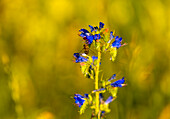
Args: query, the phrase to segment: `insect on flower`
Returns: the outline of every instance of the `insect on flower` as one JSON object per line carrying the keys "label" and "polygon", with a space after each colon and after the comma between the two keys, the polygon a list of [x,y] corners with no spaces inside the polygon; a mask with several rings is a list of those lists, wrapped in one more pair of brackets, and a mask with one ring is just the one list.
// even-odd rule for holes
{"label": "insect on flower", "polygon": [[83,45],[84,53],[88,55],[89,53],[89,46],[86,44]]}
{"label": "insect on flower", "polygon": [[78,53],[82,52],[82,50],[84,50],[84,52],[87,56],[89,53],[89,49],[90,51],[89,46],[89,45],[85,43],[83,46],[83,48],[80,52]]}

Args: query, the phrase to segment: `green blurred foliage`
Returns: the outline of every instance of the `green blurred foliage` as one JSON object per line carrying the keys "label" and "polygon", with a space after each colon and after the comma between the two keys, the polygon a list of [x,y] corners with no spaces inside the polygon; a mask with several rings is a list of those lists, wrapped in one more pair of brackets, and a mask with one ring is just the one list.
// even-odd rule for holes
{"label": "green blurred foliage", "polygon": [[73,93],[79,93],[83,94],[89,92],[94,89],[94,84],[92,80],[85,79],[81,73],[79,66],[72,61],[74,52],[79,52],[83,47],[83,40],[77,35],[80,28],[88,28],[88,24],[97,25],[101,20],[111,30],[115,30],[117,35],[121,36],[128,45],[120,48],[118,51],[118,55],[114,63],[110,61],[108,55],[103,54],[102,65],[104,78],[110,77],[113,73],[117,73],[118,78],[126,77],[127,86],[120,89],[118,93],[118,98],[110,105],[111,113],[107,115],[107,119],[170,119],[170,75],[170,0],[141,0],[137,1],[133,0],[82,0],[47,0],[1,0],[0,3],[0,119],[86,119],[90,118],[91,110],[87,110],[81,117],[78,112],[78,107],[74,106]]}

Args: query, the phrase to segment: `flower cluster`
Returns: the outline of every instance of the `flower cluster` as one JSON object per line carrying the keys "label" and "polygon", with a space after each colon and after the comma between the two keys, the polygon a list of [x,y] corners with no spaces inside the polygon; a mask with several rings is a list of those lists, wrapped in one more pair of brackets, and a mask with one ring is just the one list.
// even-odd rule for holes
{"label": "flower cluster", "polygon": [[80,67],[82,72],[85,77],[89,78],[94,79],[95,76],[94,69],[95,71],[94,67],[96,66],[97,62],[96,62],[98,58],[99,57],[93,56],[92,57],[87,55],[84,53],[82,54],[78,53],[74,53],[75,61],[76,63],[80,63]]}
{"label": "flower cluster", "polygon": [[83,96],[79,94],[75,94],[74,99],[75,99],[75,103],[76,103],[78,107],[81,107],[84,103],[86,100],[85,98],[87,97],[83,97]]}
{"label": "flower cluster", "polygon": [[78,53],[74,53],[74,56],[76,60],[74,61],[77,63],[83,62],[87,62],[88,61],[87,58],[85,58],[79,55],[81,54]]}
{"label": "flower cluster", "polygon": [[[118,36],[114,36],[114,33],[111,31],[109,34],[108,29],[104,29],[104,23],[100,22],[98,27],[94,27],[90,25],[89,24],[90,31],[89,31],[85,29],[81,29],[79,30],[80,34],[78,35],[83,38],[85,42],[83,46],[84,46],[84,52],[76,53],[73,54],[74,58],[75,58],[75,62],[80,64],[80,67],[83,75],[87,78],[91,79],[95,79],[95,84],[99,83],[99,87],[95,85],[95,90],[94,90],[90,93],[83,96],[79,94],[75,94],[74,97],[76,105],[80,108],[80,114],[84,113],[84,111],[87,107],[89,105],[91,109],[93,109],[95,113],[92,113],[92,117],[104,118],[105,114],[106,113],[110,112],[109,105],[117,96],[118,88],[120,88],[124,86],[126,86],[124,76],[123,78],[116,81],[112,81],[116,79],[116,74],[113,74],[109,79],[105,79],[105,80],[101,78],[101,82],[98,81],[99,68],[101,64],[101,53],[107,53],[107,51],[110,55],[110,60],[113,61],[115,60],[117,54],[117,50],[122,46],[126,44],[122,44],[122,38]],[[88,54],[90,49],[93,44],[93,50],[97,50],[98,54],[98,56],[90,55]],[[111,95],[105,101],[104,96],[103,96],[105,92],[109,92]]]}
{"label": "flower cluster", "polygon": [[94,27],[90,25],[89,26],[91,30],[91,32],[87,31],[89,30],[83,29],[78,30],[82,33],[80,35],[86,42],[86,43],[90,45],[91,43],[92,45],[93,40],[97,40],[101,38],[100,31],[104,26],[104,23],[100,22],[99,25],[99,27],[95,26],[97,27]]}

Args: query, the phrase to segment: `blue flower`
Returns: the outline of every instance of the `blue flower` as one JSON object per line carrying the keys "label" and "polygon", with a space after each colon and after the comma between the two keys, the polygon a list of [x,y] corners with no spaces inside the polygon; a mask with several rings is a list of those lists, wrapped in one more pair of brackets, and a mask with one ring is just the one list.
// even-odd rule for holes
{"label": "blue flower", "polygon": [[111,41],[114,37],[112,30],[110,33],[110,39]]}
{"label": "blue flower", "polygon": [[89,26],[91,30],[92,33],[94,31],[94,27],[90,25]]}
{"label": "blue flower", "polygon": [[87,59],[79,55],[81,54],[78,53],[74,53],[74,57],[76,58],[75,62],[78,63],[83,62],[87,62]]}
{"label": "blue flower", "polygon": [[99,28],[102,29],[104,27],[104,23],[100,22],[99,24]]}
{"label": "blue flower", "polygon": [[106,43],[110,43],[114,37],[113,34],[112,30],[110,33],[110,40]]}
{"label": "blue flower", "polygon": [[105,102],[105,104],[108,104],[113,101],[113,97],[111,95]]}
{"label": "blue flower", "polygon": [[103,97],[102,93],[99,93],[99,100],[102,100],[103,98]]}
{"label": "blue flower", "polygon": [[96,27],[98,26],[94,27],[95,32],[100,28]]}
{"label": "blue flower", "polygon": [[[78,30],[82,33],[80,35],[86,42],[86,43],[90,45],[90,43],[91,45],[94,39],[96,40],[101,38],[100,34],[96,34],[92,35],[88,30],[84,29],[83,29]],[[97,27],[98,26],[94,27],[90,25],[89,26],[91,30],[91,32],[95,31],[95,33],[98,29],[100,30],[104,27],[104,23],[100,22],[99,24],[99,28]]]}
{"label": "blue flower", "polygon": [[126,85],[124,84],[123,83],[125,82],[124,77],[123,78],[114,82],[110,84],[112,87],[121,87]]}
{"label": "blue flower", "polygon": [[89,33],[89,31],[85,29],[80,29],[79,31],[85,34]]}
{"label": "blue flower", "polygon": [[101,117],[104,117],[105,111],[101,111]]}
{"label": "blue flower", "polygon": [[95,41],[96,40],[101,38],[100,34],[95,34],[94,37]]}
{"label": "blue flower", "polygon": [[84,94],[85,98],[89,98],[88,95],[89,94]]}
{"label": "blue flower", "polygon": [[84,38],[85,37],[90,35],[89,31],[85,29],[80,29],[79,31],[81,32],[80,36]]}
{"label": "blue flower", "polygon": [[93,41],[94,40],[94,36],[92,35],[88,36],[87,36],[83,39],[87,41],[87,44],[91,44]]}
{"label": "blue flower", "polygon": [[[91,44],[93,42],[94,38],[94,36],[90,34],[88,30],[84,29],[80,29],[79,31],[81,32],[80,36],[85,40],[87,41],[87,44]],[[92,27],[92,26],[91,25],[91,27]]]}
{"label": "blue flower", "polygon": [[76,102],[77,106],[81,107],[84,103],[86,101],[85,98],[86,97],[84,97],[79,94],[75,94],[74,98],[75,100],[75,104]]}
{"label": "blue flower", "polygon": [[113,80],[114,78],[115,80],[116,74],[112,74],[114,75],[109,79],[107,80],[109,81]]}
{"label": "blue flower", "polygon": [[122,46],[121,44],[122,38],[120,36],[120,39],[117,35],[115,38],[115,40],[112,44],[112,47],[114,47],[118,48]]}
{"label": "blue flower", "polygon": [[92,56],[93,62],[95,62],[93,61],[98,59],[98,57],[94,56]]}

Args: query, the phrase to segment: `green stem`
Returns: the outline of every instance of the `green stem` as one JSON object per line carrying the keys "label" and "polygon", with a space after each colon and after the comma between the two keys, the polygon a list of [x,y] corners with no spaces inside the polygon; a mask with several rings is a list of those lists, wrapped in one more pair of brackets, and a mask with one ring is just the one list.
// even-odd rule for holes
{"label": "green stem", "polygon": [[[98,78],[99,76],[100,59],[101,59],[101,50],[100,50],[100,47],[98,48],[98,60],[97,60],[97,66],[96,66],[96,75],[95,75],[95,90],[98,90],[99,89],[98,82],[99,81],[99,78]],[[99,92],[96,92],[96,106],[95,107],[97,107],[95,108],[95,112],[98,117],[98,119],[100,119],[100,113],[99,113]],[[100,45],[99,45],[100,46]]]}

